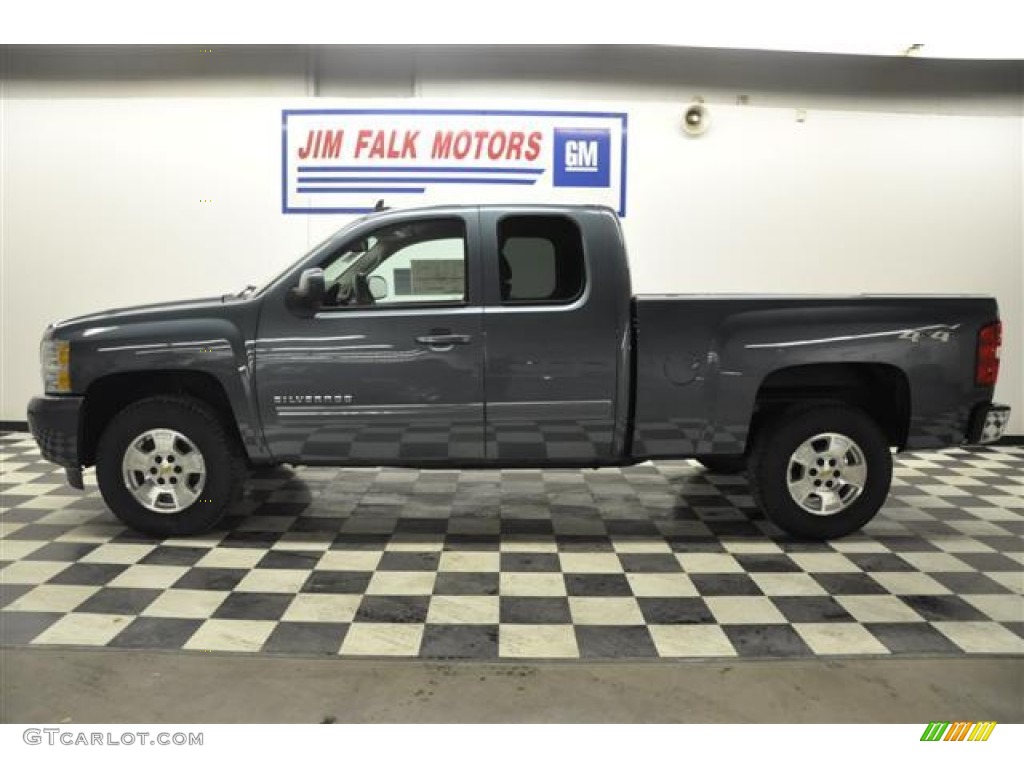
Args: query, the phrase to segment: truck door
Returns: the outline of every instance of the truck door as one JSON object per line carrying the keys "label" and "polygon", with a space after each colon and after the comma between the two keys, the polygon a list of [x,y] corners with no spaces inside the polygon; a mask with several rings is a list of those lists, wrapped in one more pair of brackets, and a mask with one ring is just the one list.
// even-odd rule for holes
{"label": "truck door", "polygon": [[484,456],[483,361],[484,344],[481,309],[477,210],[463,209],[448,215],[388,216],[384,223],[355,230],[350,240],[330,249],[318,264],[325,270],[326,302],[313,317],[300,317],[286,307],[286,289],[265,299],[255,350],[255,380],[267,444],[276,459],[309,462],[399,465],[480,461]]}
{"label": "truck door", "polygon": [[[507,464],[601,463],[611,461],[623,451],[625,410],[618,407],[620,398],[628,403],[628,366],[623,362],[628,354],[629,287],[619,229],[610,211],[582,209],[578,216],[542,209],[481,210],[481,235],[484,251],[484,325],[488,341],[485,367],[487,459]],[[597,264],[602,266],[601,275],[594,272]]]}

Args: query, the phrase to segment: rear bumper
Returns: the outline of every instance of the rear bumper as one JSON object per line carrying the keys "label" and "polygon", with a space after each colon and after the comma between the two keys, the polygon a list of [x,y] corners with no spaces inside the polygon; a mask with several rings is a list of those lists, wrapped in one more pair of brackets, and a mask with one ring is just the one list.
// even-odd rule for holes
{"label": "rear bumper", "polygon": [[1004,434],[1009,422],[1011,410],[1009,406],[990,403],[985,403],[976,407],[972,413],[969,424],[966,442],[976,444],[990,443],[999,440]]}
{"label": "rear bumper", "polygon": [[42,396],[32,398],[29,405],[27,417],[30,430],[39,447],[44,458],[63,467],[78,470],[81,466],[79,447],[79,428],[81,407],[85,398],[73,396]]}

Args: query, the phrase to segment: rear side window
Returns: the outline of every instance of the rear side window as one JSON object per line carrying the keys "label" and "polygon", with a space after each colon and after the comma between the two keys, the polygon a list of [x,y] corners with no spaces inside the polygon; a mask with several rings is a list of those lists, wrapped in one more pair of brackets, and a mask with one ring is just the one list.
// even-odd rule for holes
{"label": "rear side window", "polygon": [[528,304],[567,303],[576,299],[582,293],[585,281],[585,271],[582,238],[578,226],[568,218],[557,216],[511,216],[501,220],[498,227],[500,296],[503,304]]}

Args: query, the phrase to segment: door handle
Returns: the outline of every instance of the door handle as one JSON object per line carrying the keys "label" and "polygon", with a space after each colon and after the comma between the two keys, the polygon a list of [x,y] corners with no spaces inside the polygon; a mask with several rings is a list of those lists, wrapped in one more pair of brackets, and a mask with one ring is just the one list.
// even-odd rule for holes
{"label": "door handle", "polygon": [[467,335],[445,333],[417,336],[415,342],[433,347],[441,347],[450,348],[456,344],[467,344],[471,342],[472,337]]}

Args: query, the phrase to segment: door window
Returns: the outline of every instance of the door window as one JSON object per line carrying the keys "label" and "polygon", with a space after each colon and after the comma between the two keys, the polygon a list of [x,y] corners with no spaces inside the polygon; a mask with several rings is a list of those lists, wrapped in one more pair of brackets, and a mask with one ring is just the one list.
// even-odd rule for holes
{"label": "door window", "polygon": [[568,218],[561,216],[510,216],[499,221],[498,232],[500,294],[503,305],[569,303],[581,295],[585,282],[585,266],[582,239],[578,226]]}
{"label": "door window", "polygon": [[441,218],[400,222],[385,226],[333,253],[323,264],[327,289],[325,306],[366,308],[372,306],[462,304],[467,300],[466,261],[466,228],[462,218]]}

